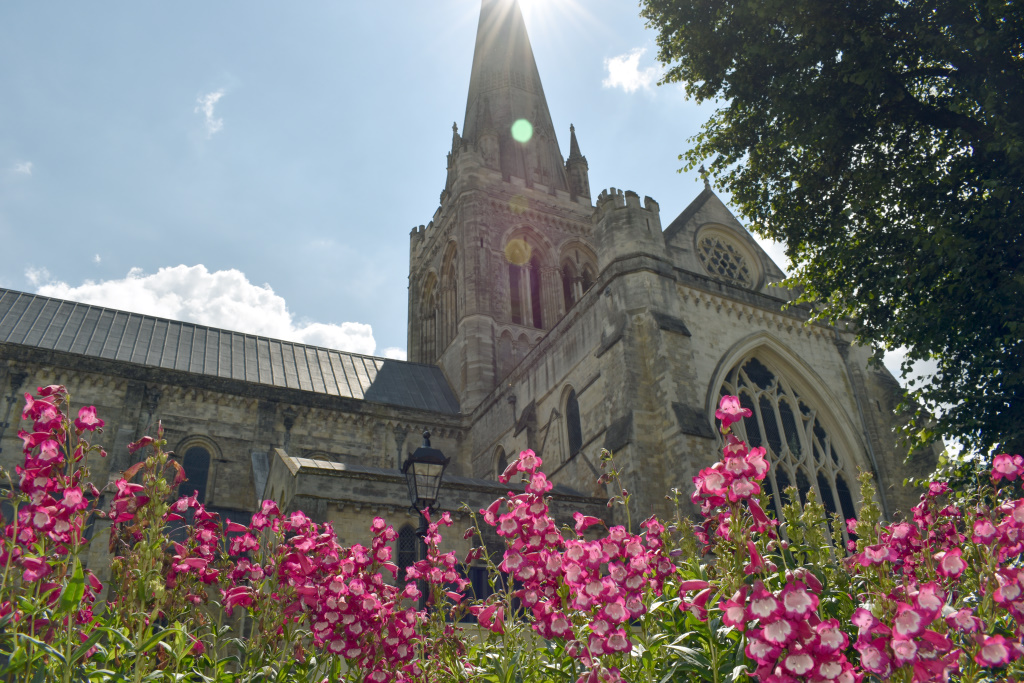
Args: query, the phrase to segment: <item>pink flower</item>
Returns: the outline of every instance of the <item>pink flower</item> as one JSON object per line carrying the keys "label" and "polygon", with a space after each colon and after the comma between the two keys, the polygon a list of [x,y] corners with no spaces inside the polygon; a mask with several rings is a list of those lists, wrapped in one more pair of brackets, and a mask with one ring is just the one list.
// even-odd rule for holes
{"label": "pink flower", "polygon": [[1020,455],[1012,455],[1003,453],[995,456],[993,460],[992,471],[992,476],[993,484],[1004,478],[1012,481],[1024,473],[1024,458]]}
{"label": "pink flower", "polygon": [[796,676],[801,677],[813,668],[815,661],[809,652],[797,650],[798,651],[792,652],[783,659],[783,667],[792,674]]}
{"label": "pink flower", "polygon": [[732,626],[742,632],[746,630],[747,626],[746,611],[745,606],[746,600],[747,586],[742,586],[733,596],[730,600],[720,602],[719,607],[722,613],[722,620],[725,625]]}
{"label": "pink flower", "polygon": [[914,640],[910,639],[894,639],[891,644],[894,657],[898,665],[902,665],[908,662],[912,662],[916,660],[917,652],[918,648]]}
{"label": "pink flower", "polygon": [[802,582],[789,582],[780,594],[786,616],[798,619],[805,618],[817,609],[819,602],[818,596],[808,590]]}
{"label": "pink flower", "polygon": [[747,462],[754,470],[754,478],[759,481],[763,481],[769,469],[769,464],[766,455],[766,451],[764,447],[757,447],[752,449],[746,454],[745,458]]}
{"label": "pink flower", "polygon": [[92,406],[83,407],[79,410],[78,417],[75,421],[75,427],[81,431],[95,431],[102,428],[105,424],[103,420],[99,419],[96,414],[96,408]]}
{"label": "pink flower", "polygon": [[920,635],[927,627],[931,620],[917,608],[905,603],[898,603],[897,608],[897,614],[893,623],[893,630],[896,637],[909,639]]}
{"label": "pink flower", "polygon": [[252,589],[245,586],[237,586],[226,591],[221,590],[224,608],[231,614],[235,606],[247,607],[253,604],[254,596]]}
{"label": "pink flower", "polygon": [[721,398],[720,405],[715,414],[716,419],[721,421],[723,430],[732,424],[739,421],[745,417],[752,417],[752,410],[742,407],[738,397],[726,395]]}
{"label": "pink flower", "polygon": [[744,567],[744,572],[747,576],[761,571],[765,569],[766,565],[763,559],[759,553],[755,545],[752,541],[748,541],[747,544],[748,551],[750,558],[750,563]]}
{"label": "pink flower", "polygon": [[49,564],[42,558],[22,558],[20,562],[24,571],[23,574],[23,580],[28,583],[33,583],[50,574],[51,568]]}
{"label": "pink flower", "polygon": [[784,608],[781,602],[769,591],[765,587],[761,581],[757,580],[754,585],[748,609],[750,620],[759,619],[763,621],[775,618],[782,614]]}
{"label": "pink flower", "polygon": [[938,563],[936,569],[940,575],[950,578],[958,578],[966,568],[966,564],[962,558],[962,549],[958,548],[954,548],[950,550],[937,553],[934,557]]}
{"label": "pink flower", "polygon": [[946,617],[946,623],[950,628],[969,633],[978,632],[982,626],[980,619],[975,616],[972,608],[965,608],[951,614]]}
{"label": "pink flower", "polygon": [[816,649],[823,653],[834,653],[844,649],[849,645],[849,638],[846,634],[840,627],[838,620],[833,618],[818,624],[815,628],[818,638],[816,642]]}
{"label": "pink flower", "polygon": [[997,535],[997,528],[987,519],[980,519],[975,521],[973,528],[972,542],[977,543],[981,543],[987,545],[991,544]]}
{"label": "pink flower", "polygon": [[128,444],[128,450],[131,455],[151,444],[155,441],[152,437],[144,436],[139,441]]}
{"label": "pink flower", "polygon": [[538,472],[533,474],[526,488],[531,493],[542,495],[553,489],[553,484],[548,480],[543,472]]}
{"label": "pink flower", "polygon": [[535,454],[532,450],[527,449],[521,452],[519,457],[520,471],[531,474],[542,464],[542,459]]}
{"label": "pink flower", "polygon": [[1002,666],[1008,663],[1013,659],[1016,659],[1016,652],[1009,641],[1008,641],[1001,635],[988,636],[982,635],[979,638],[979,649],[975,657],[975,661],[980,665],[988,667]]}
{"label": "pink flower", "polygon": [[854,647],[861,653],[861,666],[866,670],[883,678],[887,678],[892,670],[892,664],[891,660],[885,651],[884,639],[879,638],[868,641],[858,641]]}
{"label": "pink flower", "polygon": [[757,482],[745,477],[741,477],[733,480],[730,484],[728,494],[729,501],[735,502],[748,499],[752,496],[760,493],[761,489]]}

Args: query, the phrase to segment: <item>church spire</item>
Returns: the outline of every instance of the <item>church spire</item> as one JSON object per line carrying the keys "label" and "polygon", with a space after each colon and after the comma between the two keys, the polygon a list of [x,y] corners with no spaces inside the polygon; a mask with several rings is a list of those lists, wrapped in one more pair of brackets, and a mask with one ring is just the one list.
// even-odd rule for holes
{"label": "church spire", "polygon": [[[474,145],[489,127],[497,133],[501,172],[507,177],[514,176],[525,179],[528,185],[542,184],[550,189],[569,190],[569,185],[545,96],[518,0],[482,0],[480,16],[462,136],[467,143]],[[523,120],[529,124],[518,123],[514,134],[512,125]]]}
{"label": "church spire", "polygon": [[574,200],[578,197],[590,198],[589,169],[586,158],[581,153],[574,126],[570,124],[570,154],[565,164],[566,171],[568,175],[571,196]]}

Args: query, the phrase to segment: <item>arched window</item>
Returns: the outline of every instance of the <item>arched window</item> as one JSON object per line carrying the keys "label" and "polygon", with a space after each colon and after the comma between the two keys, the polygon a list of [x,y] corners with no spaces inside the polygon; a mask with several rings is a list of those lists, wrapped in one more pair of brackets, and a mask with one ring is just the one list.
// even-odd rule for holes
{"label": "arched window", "polygon": [[[720,395],[737,395],[742,406],[751,410],[753,415],[734,426],[736,434],[752,447],[762,446],[766,449],[771,466],[763,486],[772,499],[777,518],[781,519],[781,506],[790,502],[783,489],[795,485],[803,502],[808,492],[813,489],[829,514],[837,514],[846,519],[857,516],[849,484],[854,479],[846,469],[840,450],[830,437],[820,413],[793,388],[791,384],[754,356],[738,364],[731,370],[721,388]],[[848,534],[842,524],[844,537]]]}
{"label": "arched window", "polygon": [[437,291],[437,282],[436,277],[432,272],[427,278],[423,290],[420,308],[420,345],[422,352],[421,362],[432,363],[437,359]]}
{"label": "arched window", "polygon": [[567,261],[562,265],[561,274],[565,310],[568,311],[574,304],[576,300],[576,295],[575,291],[576,283],[576,276],[575,269],[571,263]]}
{"label": "arched window", "polygon": [[506,330],[498,340],[497,359],[498,375],[499,379],[503,379],[511,370],[513,366],[513,341],[510,333]]}
{"label": "arched window", "polygon": [[543,330],[542,298],[541,293],[541,266],[538,258],[535,254],[525,265],[509,264],[509,276],[511,316],[513,324],[530,325]]}
{"label": "arched window", "polygon": [[566,400],[565,407],[566,423],[568,446],[568,453],[569,457],[576,455],[582,447],[583,443],[580,416],[580,410],[575,390],[570,390]]}
{"label": "arched window", "polygon": [[211,458],[210,452],[204,446],[194,445],[186,448],[182,460],[182,464],[187,480],[179,485],[178,492],[178,497],[189,496],[195,492],[198,503],[205,503]]}
{"label": "arched window", "polygon": [[589,264],[582,269],[582,273],[580,277],[582,293],[588,291],[593,285],[596,279],[594,272]]}
{"label": "arched window", "polygon": [[579,244],[574,244],[570,251],[566,252],[561,263],[560,274],[566,313],[592,287],[596,279],[595,274],[596,270],[593,257],[589,249]]}
{"label": "arched window", "polygon": [[525,333],[520,335],[514,346],[514,361],[517,365],[523,359],[530,349],[530,342]]}
{"label": "arched window", "polygon": [[440,287],[440,299],[438,307],[441,315],[440,330],[441,335],[440,350],[444,349],[456,335],[458,320],[457,264],[457,249],[454,243],[449,246],[445,256],[441,272]]}
{"label": "arched window", "polygon": [[414,529],[411,525],[407,524],[402,526],[398,533],[396,559],[396,563],[399,569],[397,576],[397,581],[401,584],[406,583],[406,569],[411,566],[417,561],[419,540]]}
{"label": "arched window", "polygon": [[503,447],[499,446],[495,449],[494,458],[494,478],[497,479],[497,477],[503,473],[508,466],[508,459]]}

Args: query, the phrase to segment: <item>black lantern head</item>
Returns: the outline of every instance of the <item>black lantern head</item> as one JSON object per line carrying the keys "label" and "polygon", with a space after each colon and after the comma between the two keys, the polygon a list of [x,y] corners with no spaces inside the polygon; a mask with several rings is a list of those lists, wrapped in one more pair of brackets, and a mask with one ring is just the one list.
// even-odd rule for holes
{"label": "black lantern head", "polygon": [[446,468],[450,461],[441,451],[431,447],[429,430],[423,432],[423,445],[408,457],[402,468],[406,477],[411,504],[420,511],[434,506],[437,501],[443,475]]}

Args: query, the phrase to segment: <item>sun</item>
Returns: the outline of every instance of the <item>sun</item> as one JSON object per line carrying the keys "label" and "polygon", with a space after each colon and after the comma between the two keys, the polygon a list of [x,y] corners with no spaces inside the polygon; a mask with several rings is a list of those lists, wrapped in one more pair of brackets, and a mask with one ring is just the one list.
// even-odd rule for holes
{"label": "sun", "polygon": [[519,6],[522,11],[523,19],[530,24],[544,24],[557,14],[579,14],[583,9],[578,0],[519,0]]}

